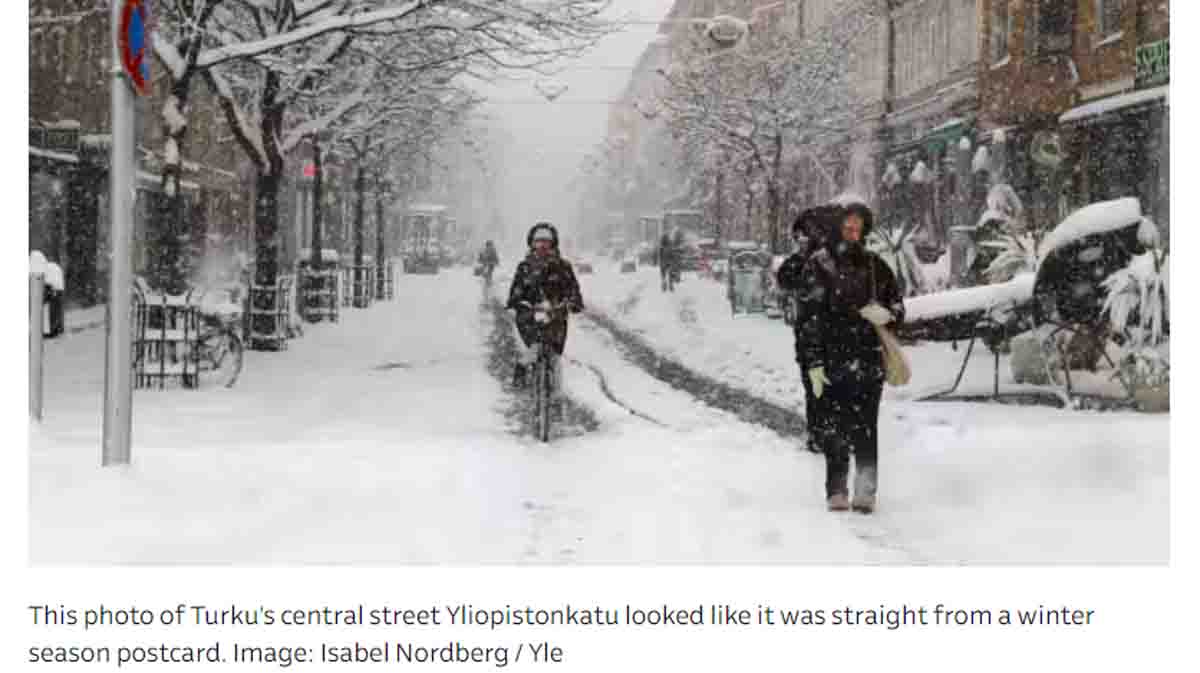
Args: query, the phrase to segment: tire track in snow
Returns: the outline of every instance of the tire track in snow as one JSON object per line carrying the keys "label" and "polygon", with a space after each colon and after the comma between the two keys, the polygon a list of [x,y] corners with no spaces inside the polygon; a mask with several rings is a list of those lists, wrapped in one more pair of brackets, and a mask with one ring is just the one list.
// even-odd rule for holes
{"label": "tire track in snow", "polygon": [[627,359],[651,376],[677,389],[685,392],[708,405],[733,414],[745,422],[764,426],[785,437],[802,438],[807,436],[806,425],[803,415],[758,397],[751,393],[708,377],[656,352],[647,341],[600,311],[589,309],[585,314],[588,323],[609,333]]}
{"label": "tire track in snow", "polygon": [[590,363],[586,363],[572,358],[565,358],[568,362],[588,369],[595,377],[602,393],[613,403],[628,411],[632,415],[660,427],[666,428],[670,426],[645,413],[634,408],[629,404],[618,398],[612,391],[606,378],[600,368]]}

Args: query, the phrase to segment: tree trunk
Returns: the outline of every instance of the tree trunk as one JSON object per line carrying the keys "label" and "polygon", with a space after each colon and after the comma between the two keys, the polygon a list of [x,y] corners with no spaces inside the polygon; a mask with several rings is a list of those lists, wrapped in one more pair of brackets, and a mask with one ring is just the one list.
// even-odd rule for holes
{"label": "tree trunk", "polygon": [[365,285],[366,277],[364,266],[365,229],[364,214],[365,186],[365,177],[364,158],[360,156],[358,160],[357,171],[355,179],[355,189],[356,195],[354,233],[354,301],[356,307],[364,307],[367,302],[367,289]]}
{"label": "tree trunk", "polygon": [[189,275],[188,247],[191,241],[190,228],[183,220],[184,216],[182,184],[183,160],[186,138],[189,127],[187,123],[187,103],[190,91],[190,75],[172,83],[163,113],[164,162],[160,185],[161,191],[149,230],[151,266],[148,281],[152,287],[171,294],[180,294],[187,290]]}
{"label": "tree trunk", "polygon": [[718,169],[715,181],[715,208],[716,222],[714,228],[715,235],[719,245],[722,237],[722,227],[724,220],[724,200],[723,196],[725,175],[724,170]]}
{"label": "tree trunk", "polygon": [[386,249],[384,211],[384,197],[382,183],[382,177],[377,177],[378,190],[376,194],[376,276],[377,282],[376,299],[385,299],[385,278],[387,254]]}
{"label": "tree trunk", "polygon": [[322,221],[323,183],[323,173],[322,150],[319,140],[313,138],[313,162],[314,170],[312,192],[312,228],[309,267],[314,271],[323,268],[323,244]]}
{"label": "tree trunk", "polygon": [[769,236],[769,242],[771,254],[779,254],[779,226],[781,200],[779,190],[777,185],[772,184],[768,186],[767,195],[767,201]]}
{"label": "tree trunk", "polygon": [[280,183],[280,177],[277,173],[260,170],[256,180],[255,237],[255,284],[262,286],[274,286],[278,276],[278,243],[277,239],[278,221],[278,194]]}

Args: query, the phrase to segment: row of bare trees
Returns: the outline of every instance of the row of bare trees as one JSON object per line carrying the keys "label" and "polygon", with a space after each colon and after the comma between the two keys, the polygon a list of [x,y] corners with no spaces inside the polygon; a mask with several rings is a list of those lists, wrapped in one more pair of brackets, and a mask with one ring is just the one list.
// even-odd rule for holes
{"label": "row of bare trees", "polygon": [[480,99],[468,89],[471,78],[491,78],[500,70],[536,68],[558,58],[580,53],[612,28],[600,16],[608,3],[587,0],[274,0],[162,0],[156,4],[158,27],[153,46],[158,61],[166,71],[170,93],[160,114],[165,136],[162,205],[153,224],[156,266],[151,271],[151,282],[175,292],[188,282],[180,179],[187,152],[192,97],[199,91],[198,82],[207,83],[206,95],[215,95],[234,139],[255,171],[255,283],[272,286],[278,274],[279,191],[286,164],[303,144],[311,146],[316,157],[333,151],[352,161],[359,200],[355,212],[361,230],[364,185],[369,175],[385,181],[421,152],[428,152],[448,129],[463,123]]}

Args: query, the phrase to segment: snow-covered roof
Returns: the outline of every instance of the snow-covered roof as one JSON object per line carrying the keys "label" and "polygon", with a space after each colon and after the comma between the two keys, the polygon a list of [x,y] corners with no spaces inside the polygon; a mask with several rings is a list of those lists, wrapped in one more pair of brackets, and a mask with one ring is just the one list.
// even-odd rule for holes
{"label": "snow-covered roof", "polygon": [[1038,253],[1040,259],[1044,259],[1057,248],[1087,236],[1116,230],[1140,222],[1142,215],[1139,199],[1132,197],[1094,203],[1072,213],[1042,240]]}
{"label": "snow-covered roof", "polygon": [[1169,85],[1164,85],[1159,87],[1113,96],[1079,106],[1068,111],[1059,117],[1060,123],[1066,123],[1104,114],[1126,107],[1162,98],[1169,106]]}
{"label": "snow-covered roof", "polygon": [[1026,302],[1032,298],[1036,277],[1034,273],[1023,273],[1004,283],[952,290],[904,299],[906,321],[915,321],[928,320],[978,311],[1004,310]]}

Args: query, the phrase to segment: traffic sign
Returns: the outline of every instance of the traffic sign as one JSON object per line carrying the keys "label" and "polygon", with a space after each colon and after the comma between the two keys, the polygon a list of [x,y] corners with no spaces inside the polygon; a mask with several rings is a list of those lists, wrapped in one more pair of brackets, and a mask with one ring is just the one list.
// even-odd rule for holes
{"label": "traffic sign", "polygon": [[118,33],[118,51],[123,69],[138,95],[147,96],[150,92],[150,60],[149,48],[151,32],[149,26],[149,0],[123,0]]}

